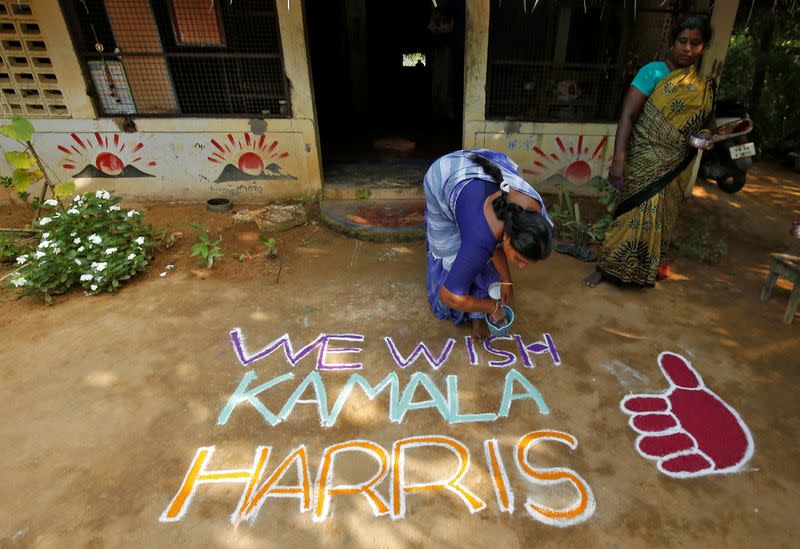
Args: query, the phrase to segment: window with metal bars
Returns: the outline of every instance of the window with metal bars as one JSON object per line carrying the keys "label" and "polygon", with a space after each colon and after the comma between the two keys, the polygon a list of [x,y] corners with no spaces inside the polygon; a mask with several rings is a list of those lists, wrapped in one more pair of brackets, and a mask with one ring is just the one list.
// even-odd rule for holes
{"label": "window with metal bars", "polygon": [[64,0],[60,1],[70,24],[73,38],[99,111],[106,116],[132,115],[143,116],[246,116],[291,117],[288,80],[285,75],[275,0]]}
{"label": "window with metal bars", "polygon": [[492,2],[490,14],[486,112],[487,118],[544,122],[616,122],[619,116],[622,100],[636,71],[646,63],[661,57],[667,41],[670,23],[677,12],[697,11],[696,3],[685,0],[642,0],[636,7],[633,3],[573,0],[540,0],[534,10],[526,13],[518,2]]}

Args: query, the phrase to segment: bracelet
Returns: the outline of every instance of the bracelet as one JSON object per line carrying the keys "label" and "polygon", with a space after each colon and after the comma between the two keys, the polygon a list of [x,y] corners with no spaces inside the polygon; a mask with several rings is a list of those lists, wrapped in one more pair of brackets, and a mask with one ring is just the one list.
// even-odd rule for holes
{"label": "bracelet", "polygon": [[497,315],[496,314],[498,310],[500,305],[500,301],[496,301],[496,305],[494,310],[491,314],[491,316]]}
{"label": "bracelet", "polygon": [[514,284],[511,282],[499,282],[499,283],[501,286],[506,285],[510,286]]}

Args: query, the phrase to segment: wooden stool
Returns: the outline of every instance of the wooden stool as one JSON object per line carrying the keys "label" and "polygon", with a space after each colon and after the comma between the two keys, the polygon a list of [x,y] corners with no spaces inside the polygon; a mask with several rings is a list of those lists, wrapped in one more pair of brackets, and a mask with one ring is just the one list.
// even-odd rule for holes
{"label": "wooden stool", "polygon": [[791,324],[797,309],[800,304],[800,257],[787,254],[773,253],[771,256],[773,263],[761,295],[761,300],[765,302],[769,299],[777,281],[779,276],[782,276],[793,283],[793,288],[783,320],[784,324]]}

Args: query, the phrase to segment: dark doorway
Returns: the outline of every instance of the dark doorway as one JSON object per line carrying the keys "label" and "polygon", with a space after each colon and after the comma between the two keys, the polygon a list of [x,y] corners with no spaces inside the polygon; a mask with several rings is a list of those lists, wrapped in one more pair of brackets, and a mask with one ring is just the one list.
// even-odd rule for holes
{"label": "dark doorway", "polygon": [[439,0],[435,8],[430,0],[406,0],[402,2],[387,2],[383,0],[309,0],[305,3],[306,20],[325,183],[336,183],[343,179],[366,176],[375,179],[413,174],[418,184],[418,175],[434,158],[461,147],[462,121],[465,0]]}

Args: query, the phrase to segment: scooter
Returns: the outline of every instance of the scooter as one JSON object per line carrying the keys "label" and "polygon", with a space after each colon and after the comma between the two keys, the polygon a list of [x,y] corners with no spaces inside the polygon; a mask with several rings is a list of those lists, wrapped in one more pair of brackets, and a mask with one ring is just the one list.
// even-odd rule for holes
{"label": "scooter", "polygon": [[717,118],[717,132],[713,135],[711,140],[714,145],[712,149],[703,151],[699,172],[700,177],[715,180],[720,189],[728,193],[735,193],[742,189],[746,182],[747,172],[753,165],[753,158],[756,153],[755,145],[747,136],[752,130],[753,124],[743,105],[736,101],[724,100],[718,102],[716,110]]}

